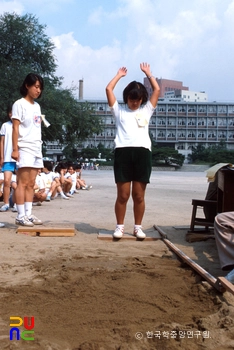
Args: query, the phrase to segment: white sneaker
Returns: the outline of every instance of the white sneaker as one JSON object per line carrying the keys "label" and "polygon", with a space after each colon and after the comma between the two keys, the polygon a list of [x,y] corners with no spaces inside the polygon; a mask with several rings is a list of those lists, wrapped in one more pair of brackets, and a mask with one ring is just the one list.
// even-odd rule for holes
{"label": "white sneaker", "polygon": [[5,227],[5,224],[4,223],[0,223],[0,228]]}
{"label": "white sneaker", "polygon": [[4,212],[9,210],[9,205],[8,204],[4,204],[0,209],[1,212]]}
{"label": "white sneaker", "polygon": [[15,203],[14,206],[12,208],[12,212],[17,212],[18,211]]}
{"label": "white sneaker", "polygon": [[69,200],[71,198],[67,197],[64,193],[59,193],[60,197],[63,199]]}
{"label": "white sneaker", "polygon": [[234,269],[230,271],[225,277],[228,281],[234,284]]}
{"label": "white sneaker", "polygon": [[27,216],[25,216],[21,218],[17,218],[15,219],[15,223],[16,225],[25,226],[29,226],[31,227],[35,225],[30,221],[29,220]]}
{"label": "white sneaker", "polygon": [[29,215],[31,216],[27,217],[29,221],[35,225],[41,225],[42,223],[42,221],[35,216],[33,215]]}
{"label": "white sneaker", "polygon": [[144,239],[146,236],[146,235],[142,230],[140,227],[138,228],[134,228],[134,230],[133,235],[140,239]]}
{"label": "white sneaker", "polygon": [[117,226],[113,234],[114,239],[115,238],[119,238],[118,239],[123,237],[124,233],[124,229],[122,229],[118,227]]}
{"label": "white sneaker", "polygon": [[70,198],[65,195],[61,195],[62,199],[69,200]]}
{"label": "white sneaker", "polygon": [[74,198],[74,196],[73,195],[69,193],[65,193],[66,198],[67,197]]}
{"label": "white sneaker", "polygon": [[32,205],[35,206],[41,206],[43,204],[39,201],[37,202],[33,202]]}

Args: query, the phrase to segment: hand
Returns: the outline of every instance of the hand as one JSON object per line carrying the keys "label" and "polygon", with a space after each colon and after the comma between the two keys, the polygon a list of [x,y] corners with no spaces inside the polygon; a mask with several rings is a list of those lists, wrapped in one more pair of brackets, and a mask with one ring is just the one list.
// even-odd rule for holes
{"label": "hand", "polygon": [[121,76],[121,77],[126,76],[127,72],[127,68],[125,67],[123,67],[119,69],[117,73],[117,74]]}
{"label": "hand", "polygon": [[147,63],[141,63],[140,66],[141,70],[147,75],[145,76],[151,76],[151,74],[150,65]]}
{"label": "hand", "polygon": [[19,159],[19,152],[17,151],[12,151],[11,157],[16,161],[20,160]]}

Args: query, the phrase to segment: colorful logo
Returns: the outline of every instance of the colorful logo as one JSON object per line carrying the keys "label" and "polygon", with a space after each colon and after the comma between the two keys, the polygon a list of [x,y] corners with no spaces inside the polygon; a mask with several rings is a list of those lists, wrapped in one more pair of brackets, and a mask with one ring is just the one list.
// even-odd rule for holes
{"label": "colorful logo", "polygon": [[[35,322],[34,321],[34,316],[21,318],[22,317],[14,316],[10,316],[10,327],[13,327],[10,329],[9,338],[11,340],[21,340],[19,339],[28,340],[34,340],[34,329],[33,331]],[[21,331],[18,327],[22,326],[23,325],[26,330]],[[13,323],[11,323],[11,321],[16,321]],[[29,333],[32,336],[28,336]]]}
{"label": "colorful logo", "polygon": [[34,118],[34,123],[37,127],[40,126],[41,122],[41,116],[39,116],[35,115]]}

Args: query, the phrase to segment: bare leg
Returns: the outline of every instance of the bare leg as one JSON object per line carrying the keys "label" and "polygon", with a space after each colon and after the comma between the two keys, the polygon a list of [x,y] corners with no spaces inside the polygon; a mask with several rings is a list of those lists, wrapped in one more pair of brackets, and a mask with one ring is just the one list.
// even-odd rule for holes
{"label": "bare leg", "polygon": [[15,190],[15,196],[16,204],[23,204],[26,202],[32,202],[33,200],[34,192],[34,188],[36,176],[38,172],[38,169],[34,168],[24,167],[25,168],[20,168],[17,172],[17,187]]}
{"label": "bare leg", "polygon": [[4,204],[8,204],[9,206],[10,189],[11,184],[12,172],[10,171],[5,171],[4,174],[4,181],[3,194]]}
{"label": "bare leg", "polygon": [[130,196],[130,190],[131,182],[118,182],[117,185],[117,198],[115,204],[115,212],[117,224],[123,225],[126,212],[126,208],[128,200]]}
{"label": "bare leg", "polygon": [[145,210],[145,197],[146,183],[136,182],[138,181],[133,181],[132,188],[132,195],[134,206],[133,211],[134,209],[134,214],[135,224],[137,225],[141,225]]}

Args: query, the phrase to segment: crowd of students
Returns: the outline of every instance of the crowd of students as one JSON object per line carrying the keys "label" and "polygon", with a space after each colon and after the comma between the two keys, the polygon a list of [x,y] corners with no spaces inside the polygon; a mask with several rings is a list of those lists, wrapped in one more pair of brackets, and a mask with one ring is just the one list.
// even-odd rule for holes
{"label": "crowd of students", "polygon": [[[87,185],[85,181],[81,176],[82,172],[82,166],[79,164],[60,162],[55,166],[52,161],[44,161],[44,168],[38,169],[38,173],[35,180],[34,188],[33,205],[41,206],[43,201],[49,202],[59,196],[63,199],[68,200],[81,190],[90,190],[93,185]],[[5,181],[3,172],[0,173],[0,199],[4,204],[0,207],[0,211],[3,212],[10,210],[17,212],[14,193],[17,186],[17,172],[14,171],[9,182],[7,180],[6,187],[9,183],[9,191],[7,191],[7,198],[4,194]]]}

